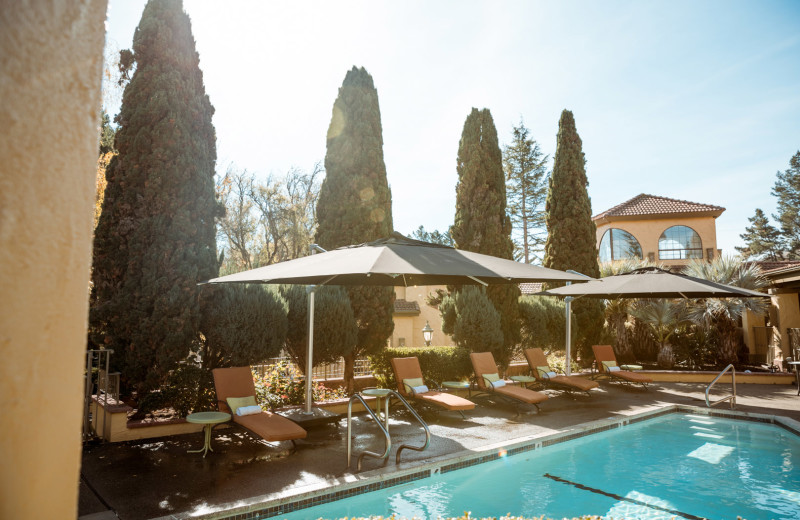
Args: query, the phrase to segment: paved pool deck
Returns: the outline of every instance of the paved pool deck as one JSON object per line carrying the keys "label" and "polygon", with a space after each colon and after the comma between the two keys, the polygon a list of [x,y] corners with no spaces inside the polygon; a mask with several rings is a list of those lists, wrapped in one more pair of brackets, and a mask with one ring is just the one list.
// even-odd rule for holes
{"label": "paved pool deck", "polygon": [[[304,489],[335,485],[354,480],[355,461],[349,470],[346,463],[346,419],[336,423],[310,430],[307,439],[298,442],[298,449],[293,454],[291,442],[269,445],[236,426],[214,431],[212,445],[214,450],[205,457],[185,452],[202,446],[203,434],[199,433],[123,443],[87,445],[83,450],[80,486],[79,520],[141,520],[174,516],[178,518],[211,513],[266,499],[277,499]],[[390,423],[393,445],[388,463],[382,467],[379,460],[364,458],[363,472],[388,474],[410,469],[435,460],[522,438],[568,431],[590,421],[628,416],[672,405],[704,406],[705,383],[654,383],[648,390],[603,382],[590,396],[571,396],[547,390],[550,399],[543,403],[539,414],[524,414],[518,417],[508,407],[485,405],[483,401],[463,419],[456,413],[423,413],[432,433],[431,446],[423,452],[404,450],[400,465],[394,462],[396,447],[403,443],[420,444],[425,436],[410,414],[393,410]],[[738,384],[737,411],[784,416],[800,422],[800,397],[795,386]],[[354,451],[383,451],[384,444],[377,427],[363,414],[354,417]],[[719,384],[719,392],[727,391],[731,386]],[[730,409],[726,402],[716,408]]]}

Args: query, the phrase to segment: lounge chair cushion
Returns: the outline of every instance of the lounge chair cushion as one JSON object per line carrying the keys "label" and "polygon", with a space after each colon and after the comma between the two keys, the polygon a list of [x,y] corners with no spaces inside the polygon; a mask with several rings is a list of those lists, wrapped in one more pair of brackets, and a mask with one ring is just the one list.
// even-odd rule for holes
{"label": "lounge chair cushion", "polygon": [[270,412],[262,411],[261,413],[253,415],[241,416],[233,415],[233,421],[237,423],[263,438],[269,442],[274,442],[305,438],[307,432],[301,427],[295,423],[279,415]]}
{"label": "lounge chair cushion", "polygon": [[415,386],[411,388],[411,395],[416,396],[420,394],[423,394],[429,391],[428,387],[425,385],[418,385],[420,386]]}
{"label": "lounge chair cushion", "polygon": [[546,394],[527,389],[522,387],[514,386],[507,386],[509,385],[494,389],[496,393],[508,396],[520,401],[531,404],[536,404],[545,401],[548,397]]}
{"label": "lounge chair cushion", "polygon": [[425,393],[414,396],[416,400],[432,404],[443,408],[447,410],[459,411],[462,410],[470,410],[475,408],[475,404],[472,402],[459,396],[453,394],[435,391],[430,391]]}
{"label": "lounge chair cushion", "polygon": [[236,413],[237,416],[243,416],[256,414],[261,413],[262,410],[260,406],[256,405],[251,405],[249,406],[241,406],[237,408]]}
{"label": "lounge chair cushion", "polygon": [[424,386],[424,381],[422,377],[416,378],[407,378],[402,380],[404,387],[404,391],[412,394],[414,393],[413,389],[416,387]]}
{"label": "lounge chair cushion", "polygon": [[243,397],[228,397],[226,401],[231,410],[231,413],[235,415],[240,407],[253,406],[257,405],[256,397],[253,395],[249,396]]}
{"label": "lounge chair cushion", "polygon": [[595,381],[590,380],[579,376],[556,376],[550,378],[549,382],[557,385],[561,385],[580,390],[581,391],[587,391],[591,389],[599,387],[599,384]]}

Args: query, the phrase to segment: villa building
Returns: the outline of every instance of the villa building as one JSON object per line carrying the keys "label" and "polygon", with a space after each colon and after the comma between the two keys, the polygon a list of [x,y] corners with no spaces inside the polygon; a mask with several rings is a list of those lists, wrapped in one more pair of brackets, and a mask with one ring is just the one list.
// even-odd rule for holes
{"label": "villa building", "polygon": [[426,304],[427,297],[438,289],[446,290],[446,286],[431,286],[395,287],[395,300],[393,316],[395,327],[391,337],[389,347],[420,347],[425,346],[422,331],[426,324],[433,330],[431,344],[435,346],[445,346],[454,345],[452,338],[441,331],[441,318],[439,310]]}
{"label": "villa building", "polygon": [[644,194],[639,195],[591,218],[597,226],[597,240],[600,262],[634,258],[645,259],[672,267],[686,266],[692,259],[712,259],[720,254],[717,246],[715,220],[726,210],[722,207]]}

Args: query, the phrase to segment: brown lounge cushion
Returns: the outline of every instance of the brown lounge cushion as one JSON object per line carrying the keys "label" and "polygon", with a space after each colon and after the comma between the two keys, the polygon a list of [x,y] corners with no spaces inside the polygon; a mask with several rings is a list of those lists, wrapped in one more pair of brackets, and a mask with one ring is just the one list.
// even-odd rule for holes
{"label": "brown lounge cushion", "polygon": [[487,386],[483,376],[487,374],[496,374],[498,370],[492,354],[488,352],[482,353],[471,353],[470,357],[476,377],[478,387],[482,390],[486,390],[518,400],[530,404],[537,404],[549,398],[546,394],[520,387],[507,385],[496,388],[489,389]]}
{"label": "brown lounge cushion", "polygon": [[403,383],[404,380],[413,379],[422,379],[423,376],[419,362],[417,357],[407,357],[403,358],[392,358],[391,363],[397,384],[398,391],[401,395],[428,403],[449,410],[458,411],[475,409],[475,404],[472,402],[459,396],[447,393],[435,391],[431,391],[419,394],[411,395],[406,387]]}
{"label": "brown lounge cushion", "polygon": [[623,370],[615,371],[611,371],[607,370],[603,362],[612,362],[616,363],[616,358],[611,345],[594,345],[592,348],[597,362],[597,366],[600,373],[616,378],[626,380],[631,382],[643,384],[652,383],[652,378],[645,375]]}
{"label": "brown lounge cushion", "polygon": [[[308,432],[292,421],[272,412],[263,411],[259,414],[241,416],[233,415],[234,423],[241,425],[267,441],[272,442],[305,438]],[[233,397],[240,397],[255,396],[255,387],[250,367],[243,367],[221,368],[212,370],[220,412],[232,413],[226,399]]]}
{"label": "brown lounge cushion", "polygon": [[[593,388],[600,387],[597,382],[578,376],[567,376],[559,375],[554,377],[551,377],[545,381],[554,384],[574,388],[585,392]],[[541,375],[536,367],[549,366],[547,359],[541,348],[529,348],[524,351],[525,356],[531,370],[537,380],[542,380]]]}

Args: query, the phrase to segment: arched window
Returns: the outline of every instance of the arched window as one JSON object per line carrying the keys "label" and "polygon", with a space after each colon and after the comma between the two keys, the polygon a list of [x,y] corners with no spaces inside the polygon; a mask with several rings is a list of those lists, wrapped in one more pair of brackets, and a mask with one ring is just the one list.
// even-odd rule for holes
{"label": "arched window", "polygon": [[659,239],[659,259],[664,260],[693,259],[703,259],[703,253],[701,240],[698,234],[692,229],[686,226],[672,226],[663,232]]}
{"label": "arched window", "polygon": [[631,258],[642,259],[642,250],[640,245],[636,238],[631,234],[621,229],[613,228],[606,231],[601,240],[599,248],[599,258],[600,262],[606,262]]}

